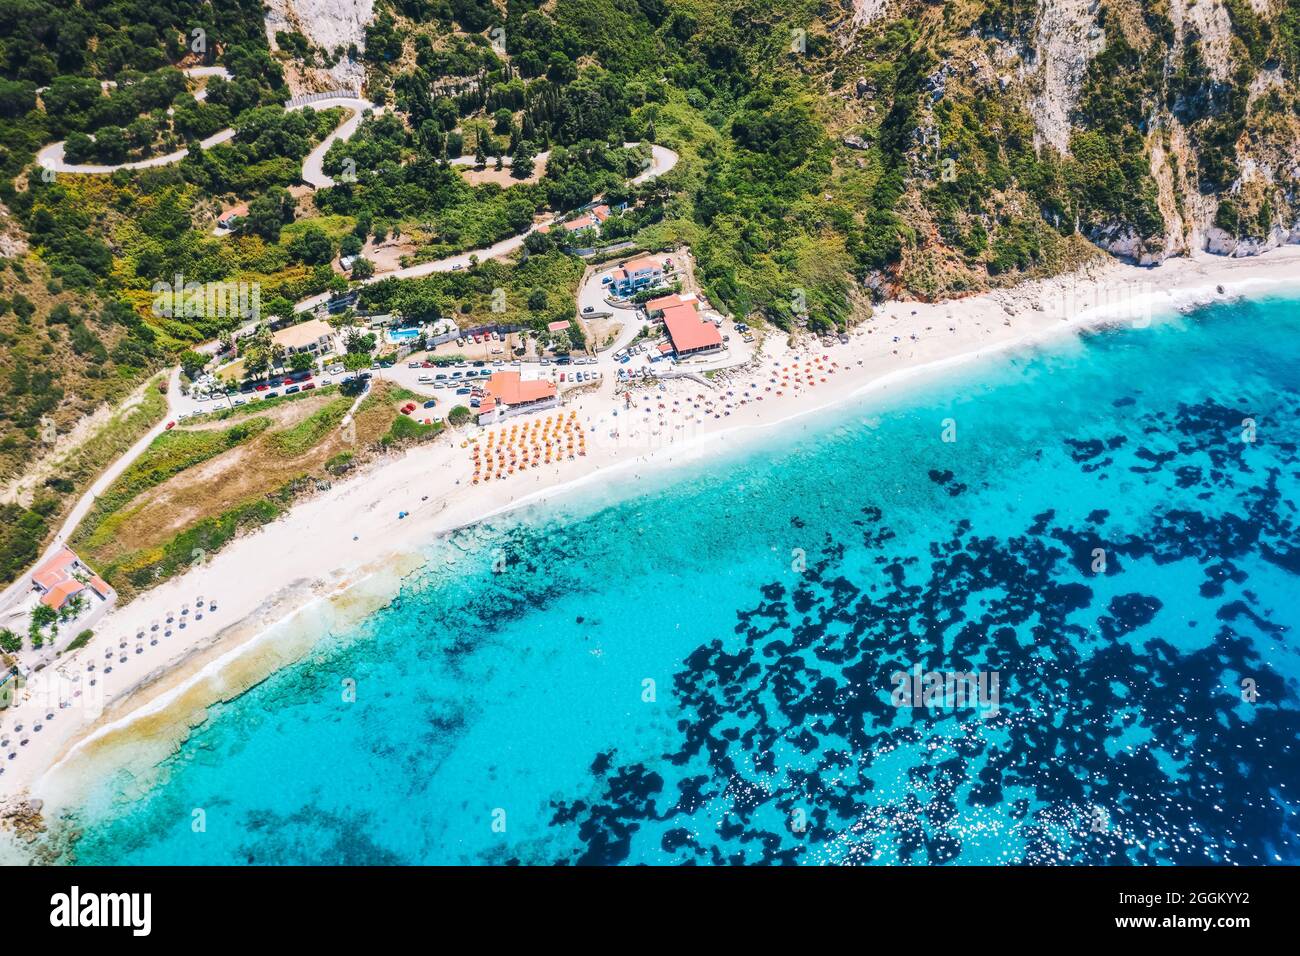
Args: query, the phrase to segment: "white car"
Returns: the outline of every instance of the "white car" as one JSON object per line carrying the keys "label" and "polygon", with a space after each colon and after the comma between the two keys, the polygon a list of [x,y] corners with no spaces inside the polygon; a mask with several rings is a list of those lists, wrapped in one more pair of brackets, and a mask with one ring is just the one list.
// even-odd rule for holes
{"label": "white car", "polygon": [[428,375],[422,375],[418,377],[417,382],[421,384],[428,384],[434,381],[432,377]]}

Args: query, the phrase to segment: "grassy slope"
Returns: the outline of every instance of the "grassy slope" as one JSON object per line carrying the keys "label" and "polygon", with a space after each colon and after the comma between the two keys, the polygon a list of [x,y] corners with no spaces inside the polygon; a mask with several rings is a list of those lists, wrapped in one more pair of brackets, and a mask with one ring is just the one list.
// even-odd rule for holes
{"label": "grassy slope", "polygon": [[397,411],[403,393],[379,382],[357,408],[352,441],[339,425],[353,400],[330,386],[293,401],[269,401],[247,409],[236,409],[192,427],[177,428],[163,435],[107,492],[73,536],[73,544],[127,599],[220,550],[237,534],[264,524],[283,513],[298,496],[313,492],[332,477],[327,464],[343,459],[352,465],[363,463],[385,448],[408,441],[432,438],[441,429],[412,425]]}

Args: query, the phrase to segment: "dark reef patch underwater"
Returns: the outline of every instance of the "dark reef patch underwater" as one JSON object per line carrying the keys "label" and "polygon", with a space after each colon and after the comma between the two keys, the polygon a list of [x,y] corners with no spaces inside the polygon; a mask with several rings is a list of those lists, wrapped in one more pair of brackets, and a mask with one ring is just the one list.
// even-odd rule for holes
{"label": "dark reef patch underwater", "polygon": [[[730,457],[615,490],[608,501],[547,507],[442,541],[392,606],[214,713],[142,792],[116,777],[79,813],[71,859],[99,863],[565,862],[572,863],[1292,863],[1297,860],[1298,708],[1300,328],[1296,302],[1281,299],[1224,306],[1142,330],[1115,330],[973,370],[883,405],[877,400]],[[356,681],[356,702],[340,702],[342,680]],[[205,808],[206,829],[193,832],[193,808]],[[943,442],[944,420],[955,421],[957,441]]]}

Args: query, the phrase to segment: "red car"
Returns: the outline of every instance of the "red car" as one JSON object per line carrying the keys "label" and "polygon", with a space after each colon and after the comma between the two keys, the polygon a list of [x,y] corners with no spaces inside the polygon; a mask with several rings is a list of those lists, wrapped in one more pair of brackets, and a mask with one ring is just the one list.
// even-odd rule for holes
{"label": "red car", "polygon": [[316,388],[315,383],[311,382],[306,382],[302,387],[302,391],[310,390]]}
{"label": "red car", "polygon": [[260,392],[268,390],[269,385],[264,383],[265,384],[259,384],[255,386],[255,390]]}
{"label": "red car", "polygon": [[174,420],[168,422],[165,427],[165,430],[169,430],[175,426],[176,422]]}

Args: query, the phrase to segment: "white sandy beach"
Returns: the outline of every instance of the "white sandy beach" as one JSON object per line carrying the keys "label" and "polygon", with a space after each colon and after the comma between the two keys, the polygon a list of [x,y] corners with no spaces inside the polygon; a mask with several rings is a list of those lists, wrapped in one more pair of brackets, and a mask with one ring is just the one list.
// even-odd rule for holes
{"label": "white sandy beach", "polygon": [[[24,700],[0,717],[0,804],[40,797],[48,811],[80,799],[85,783],[126,760],[146,768],[167,755],[210,703],[231,697],[308,652],[317,637],[368,614],[391,598],[403,576],[422,563],[421,549],[450,529],[599,480],[635,484],[650,469],[729,451],[775,427],[799,428],[799,418],[868,391],[898,389],[922,376],[1106,322],[1144,322],[1200,303],[1300,286],[1300,247],[1286,247],[1255,258],[1173,259],[1155,270],[1106,262],[1087,276],[1064,277],[943,304],[887,303],[852,334],[849,343],[826,347],[812,341],[792,350],[779,330],[768,333],[754,363],[715,378],[712,389],[688,379],[636,390],[631,408],[618,396],[611,376],[595,391],[567,399],[562,413],[575,412],[588,437],[588,455],[473,486],[469,452],[460,444],[477,426],[390,458],[301,504],[283,519],[236,541],[205,564],[115,610],[98,623],[94,641],[31,678]],[[179,628],[181,607],[189,608],[187,627]],[[177,619],[165,637],[169,612]]]}

